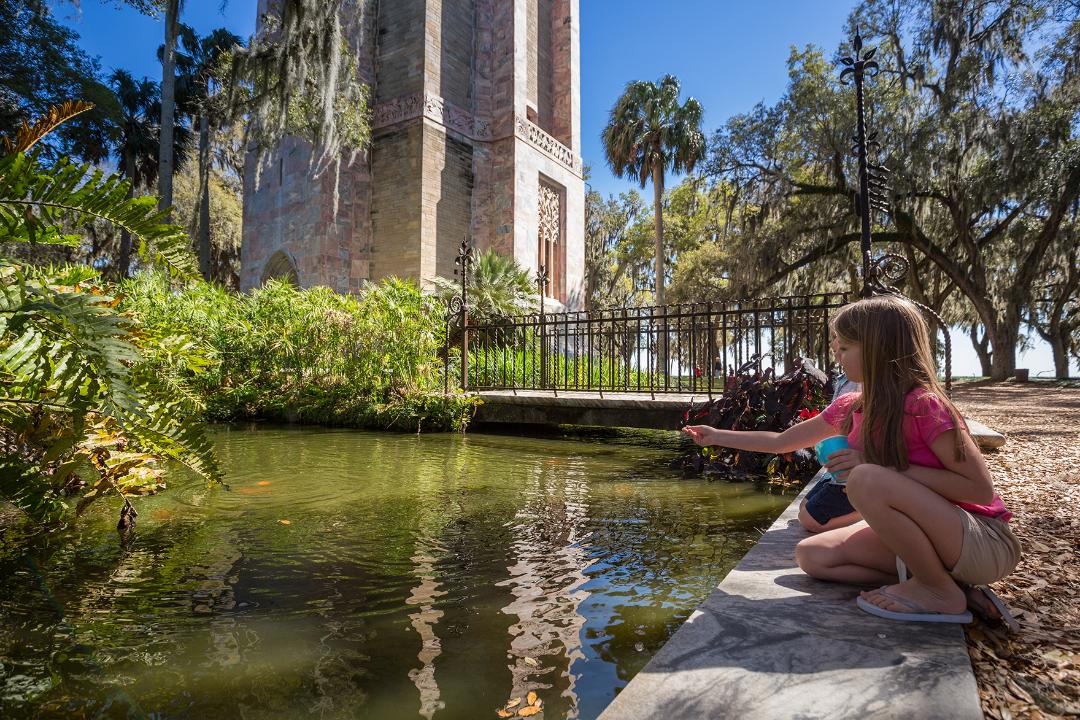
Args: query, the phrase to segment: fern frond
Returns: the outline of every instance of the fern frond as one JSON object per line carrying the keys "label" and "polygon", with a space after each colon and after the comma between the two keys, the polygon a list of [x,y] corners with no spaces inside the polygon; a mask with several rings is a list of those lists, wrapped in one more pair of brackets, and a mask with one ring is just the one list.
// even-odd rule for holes
{"label": "fern frond", "polygon": [[8,155],[28,151],[39,141],[64,122],[95,107],[92,103],[79,100],[68,100],[57,106],[51,107],[45,115],[37,120],[33,125],[24,120],[21,127],[16,131],[14,141],[6,137],[0,138],[4,154]]}
{"label": "fern frond", "polygon": [[90,164],[75,164],[65,157],[47,169],[41,166],[35,155],[17,153],[0,159],[0,241],[60,244],[77,244],[80,237],[62,233],[61,227],[78,227],[98,217],[123,230],[127,230],[137,242],[138,254],[149,262],[163,266],[174,276],[192,278],[198,274],[188,238],[182,226],[167,224],[169,212],[157,210],[157,200],[151,196],[128,198],[129,183],[116,174],[107,177],[100,169],[91,169]]}
{"label": "fern frond", "polygon": [[[199,365],[199,353],[192,343],[174,334],[164,348],[146,354],[138,345],[158,342],[158,332],[145,333],[136,320],[117,311],[117,298],[90,283],[73,286],[56,285],[68,274],[28,273],[16,265],[0,265],[0,462],[0,496],[38,518],[55,512],[65,478],[77,458],[90,459],[108,488],[126,496],[155,490],[158,471],[151,459],[172,459],[213,482],[222,476],[201,422],[186,398],[175,396],[152,368],[164,358],[171,362]],[[90,455],[92,448],[108,450],[104,437],[123,437],[125,456]],[[87,502],[104,491],[98,483],[83,498]]]}

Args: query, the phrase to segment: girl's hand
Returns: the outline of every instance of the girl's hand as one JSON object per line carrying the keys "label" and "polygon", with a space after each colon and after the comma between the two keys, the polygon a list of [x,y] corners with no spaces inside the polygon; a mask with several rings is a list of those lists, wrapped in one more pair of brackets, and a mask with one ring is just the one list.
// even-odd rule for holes
{"label": "girl's hand", "polygon": [[865,464],[866,460],[863,452],[852,448],[834,451],[827,459],[825,464],[827,469],[833,474],[838,476],[849,471],[858,465]]}
{"label": "girl's hand", "polygon": [[707,446],[717,444],[712,440],[714,428],[704,425],[696,425],[694,426],[686,426],[682,428],[682,432],[690,437],[697,444],[701,446]]}

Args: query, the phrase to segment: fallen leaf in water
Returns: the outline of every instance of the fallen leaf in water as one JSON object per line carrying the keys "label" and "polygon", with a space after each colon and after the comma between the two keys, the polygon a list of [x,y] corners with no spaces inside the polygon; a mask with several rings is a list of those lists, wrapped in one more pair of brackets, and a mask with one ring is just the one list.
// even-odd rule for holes
{"label": "fallen leaf in water", "polygon": [[521,717],[528,717],[536,714],[541,711],[540,707],[536,706],[527,706],[518,711],[518,715]]}
{"label": "fallen leaf in water", "polygon": [[528,705],[537,705],[537,695],[534,691],[530,691],[527,696],[526,700]]}
{"label": "fallen leaf in water", "polygon": [[542,700],[538,698],[534,704],[534,707],[539,708],[541,708],[543,704]]}
{"label": "fallen leaf in water", "polygon": [[283,525],[290,525],[292,521],[285,519],[280,519],[278,522]]}
{"label": "fallen leaf in water", "polygon": [[532,657],[524,656],[524,661],[526,664],[534,667],[539,665],[538,661]]}
{"label": "fallen leaf in water", "polygon": [[515,698],[506,704],[505,708],[513,708],[517,706],[521,703],[521,698]]}
{"label": "fallen leaf in water", "polygon": [[259,486],[268,486],[272,484],[271,481],[264,480],[262,481],[257,482],[258,487]]}
{"label": "fallen leaf in water", "polygon": [[513,712],[505,710],[498,710],[497,713],[498,717],[503,718],[511,718],[514,714]]}

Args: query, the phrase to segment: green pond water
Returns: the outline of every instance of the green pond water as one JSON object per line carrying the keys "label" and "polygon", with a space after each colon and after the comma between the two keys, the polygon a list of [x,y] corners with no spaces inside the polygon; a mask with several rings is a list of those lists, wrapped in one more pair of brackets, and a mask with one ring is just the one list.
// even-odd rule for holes
{"label": "green pond water", "polygon": [[122,543],[115,529],[117,505],[94,506],[73,530],[53,538],[18,539],[10,530],[0,536],[0,705],[1,717],[300,718],[493,718],[509,702],[535,691],[543,707],[533,718],[595,718],[744,554],[791,498],[736,484],[682,478],[667,466],[678,447],[671,435],[604,435],[583,439],[474,434],[413,436],[337,430],[234,427],[214,430],[214,440],[229,480],[228,491],[174,472],[165,493],[139,500],[136,533]]}

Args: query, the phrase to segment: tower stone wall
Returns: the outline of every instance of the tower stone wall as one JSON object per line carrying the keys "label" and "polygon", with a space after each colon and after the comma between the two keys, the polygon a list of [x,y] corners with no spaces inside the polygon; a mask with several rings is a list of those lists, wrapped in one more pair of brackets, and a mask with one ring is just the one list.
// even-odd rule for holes
{"label": "tower stone wall", "polygon": [[423,283],[436,276],[452,277],[459,241],[468,234],[480,249],[492,248],[512,256],[532,273],[542,261],[559,276],[544,294],[570,308],[580,305],[584,263],[584,189],[580,151],[579,0],[368,0],[363,16],[347,24],[362,76],[373,87],[372,140],[370,148],[333,172],[316,177],[310,165],[310,146],[291,138],[270,153],[257,174],[252,153],[246,170],[241,283],[245,290],[292,269],[301,286],[327,285],[341,292],[356,292],[367,282],[391,276],[416,278]]}

